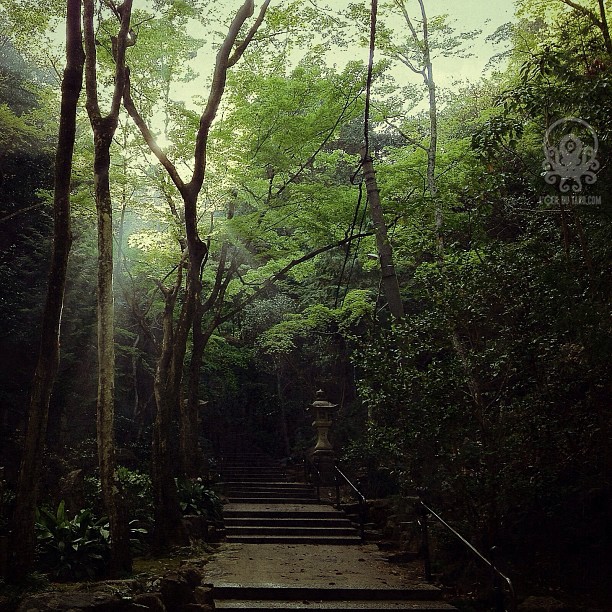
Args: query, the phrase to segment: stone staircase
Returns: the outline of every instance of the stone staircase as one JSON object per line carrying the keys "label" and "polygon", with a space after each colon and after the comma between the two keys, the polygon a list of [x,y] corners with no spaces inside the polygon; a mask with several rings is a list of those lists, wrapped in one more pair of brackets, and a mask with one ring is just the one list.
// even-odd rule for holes
{"label": "stone staircase", "polygon": [[253,506],[241,507],[231,503],[224,510],[224,521],[226,533],[226,541],[230,542],[284,544],[358,544],[361,540],[356,529],[343,513],[328,506],[316,505],[306,510],[298,505],[283,503],[268,506],[262,511]]}
{"label": "stone staircase", "polygon": [[362,545],[357,526],[348,519],[345,513],[319,501],[314,486],[296,481],[296,475],[261,452],[251,448],[224,456],[220,468],[223,491],[226,501],[223,511],[226,539],[229,550],[225,569],[213,583],[214,609],[269,610],[281,611],[298,610],[358,611],[399,610],[446,611],[456,609],[441,600],[439,589],[418,580],[405,583],[390,575],[391,570],[375,558],[375,545]]}
{"label": "stone staircase", "polygon": [[297,610],[364,611],[396,610],[401,611],[417,610],[430,612],[455,610],[457,609],[439,600],[439,590],[432,587],[401,589],[322,587],[289,587],[267,586],[257,587],[227,584],[222,584],[214,587],[215,609],[239,609],[249,611],[273,610],[280,612]]}
{"label": "stone staircase", "polygon": [[227,542],[305,544],[353,544],[361,541],[355,526],[346,517],[344,513],[322,503],[317,499],[315,487],[308,484],[288,481],[287,470],[261,452],[253,451],[246,454],[223,460],[221,471],[224,495],[228,501],[223,512]]}

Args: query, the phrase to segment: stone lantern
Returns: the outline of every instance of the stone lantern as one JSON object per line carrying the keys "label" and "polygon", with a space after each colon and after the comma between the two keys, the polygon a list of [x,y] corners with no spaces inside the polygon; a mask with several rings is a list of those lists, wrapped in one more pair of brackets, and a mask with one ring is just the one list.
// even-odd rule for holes
{"label": "stone lantern", "polygon": [[330,457],[334,457],[334,451],[329,439],[329,430],[333,422],[333,419],[338,405],[328,402],[324,397],[324,392],[320,389],[316,394],[316,398],[310,408],[311,413],[314,419],[312,425],[315,429],[317,434],[317,438],[315,446],[310,453],[314,458],[323,456]]}

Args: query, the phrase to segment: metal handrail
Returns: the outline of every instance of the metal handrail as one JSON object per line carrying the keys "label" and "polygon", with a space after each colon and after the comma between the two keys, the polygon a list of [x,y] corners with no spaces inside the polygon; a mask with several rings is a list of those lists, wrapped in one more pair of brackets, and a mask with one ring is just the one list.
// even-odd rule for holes
{"label": "metal handrail", "polygon": [[340,483],[338,479],[338,476],[342,478],[349,486],[357,496],[359,507],[360,533],[361,540],[365,541],[365,522],[367,510],[367,503],[365,497],[340,469],[336,464],[335,467],[336,500],[338,510],[340,507]]}
{"label": "metal handrail", "polygon": [[514,612],[516,609],[516,593],[511,579],[499,570],[492,561],[488,559],[465,538],[456,530],[450,525],[437,513],[419,498],[419,503],[422,509],[422,520],[421,524],[424,559],[425,575],[428,582],[432,579],[429,555],[429,549],[427,523],[427,513],[431,514],[437,521],[445,527],[460,541],[482,561],[490,568],[493,573],[493,579],[496,598],[495,605],[496,612],[505,612],[504,595],[500,580],[507,586],[510,596],[510,604],[509,611]]}

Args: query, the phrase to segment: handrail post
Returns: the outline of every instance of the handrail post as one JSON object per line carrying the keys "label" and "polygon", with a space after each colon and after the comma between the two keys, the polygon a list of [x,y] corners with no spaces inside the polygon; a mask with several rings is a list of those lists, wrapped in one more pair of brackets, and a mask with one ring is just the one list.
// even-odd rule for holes
{"label": "handrail post", "polygon": [[429,544],[427,510],[422,503],[419,505],[420,517],[419,522],[421,530],[421,552],[423,557],[425,579],[429,582],[433,581],[432,580],[431,564]]}
{"label": "handrail post", "polygon": [[334,479],[336,494],[336,507],[339,511],[341,507],[340,498],[340,482],[339,477],[338,470],[337,466],[335,466],[334,473]]}

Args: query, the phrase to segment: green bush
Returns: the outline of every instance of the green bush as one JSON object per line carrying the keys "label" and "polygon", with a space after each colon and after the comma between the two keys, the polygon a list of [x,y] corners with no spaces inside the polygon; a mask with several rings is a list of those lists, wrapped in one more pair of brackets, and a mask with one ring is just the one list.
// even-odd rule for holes
{"label": "green bush", "polygon": [[200,478],[196,479],[181,479],[177,480],[177,487],[180,507],[183,514],[187,514],[204,516],[210,520],[215,521],[221,520],[222,514],[222,505],[220,500],[216,493],[205,486]]}
{"label": "green bush", "polygon": [[[117,481],[121,489],[127,516],[132,520],[138,520],[143,526],[151,527],[153,520],[152,483],[149,475],[120,466],[116,471]],[[86,504],[101,514],[104,510],[101,503],[102,495],[100,480],[97,476],[88,476],[84,478]]]}
{"label": "green bush", "polygon": [[149,475],[120,466],[116,471],[117,480],[120,483],[129,517],[138,520],[147,525],[151,525],[153,521],[153,499],[151,479]]}
{"label": "green bush", "polygon": [[43,569],[51,573],[54,578],[61,581],[93,578],[100,575],[104,572],[109,556],[109,532],[107,519],[95,519],[90,509],[81,510],[71,519],[67,515],[63,499],[54,513],[44,508],[37,513],[36,531],[39,557]]}

